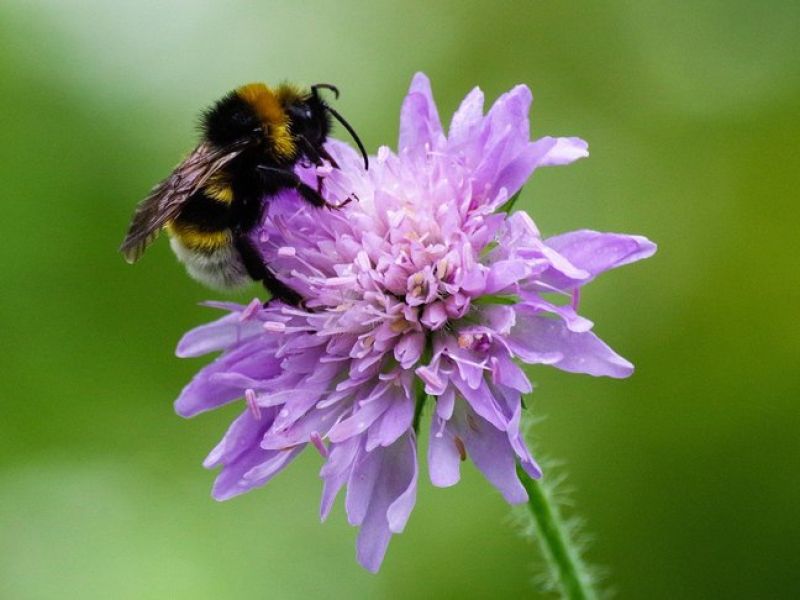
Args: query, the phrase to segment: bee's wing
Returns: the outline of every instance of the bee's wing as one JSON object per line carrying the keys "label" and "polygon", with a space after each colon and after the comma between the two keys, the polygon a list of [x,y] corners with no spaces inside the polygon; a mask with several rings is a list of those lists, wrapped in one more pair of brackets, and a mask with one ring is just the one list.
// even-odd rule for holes
{"label": "bee's wing", "polygon": [[129,263],[133,263],[141,257],[148,245],[154,241],[163,225],[178,215],[182,206],[191,195],[203,186],[212,175],[241,153],[246,144],[240,144],[221,149],[215,148],[206,143],[202,143],[183,161],[178,165],[168,177],[153,188],[148,196],[140,202],[135,211],[125,239],[120,247],[120,251]]}

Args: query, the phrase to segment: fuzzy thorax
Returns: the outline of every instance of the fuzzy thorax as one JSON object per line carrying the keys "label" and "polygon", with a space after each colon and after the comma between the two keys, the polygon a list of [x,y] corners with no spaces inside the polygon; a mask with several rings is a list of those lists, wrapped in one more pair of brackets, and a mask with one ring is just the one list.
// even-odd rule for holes
{"label": "fuzzy thorax", "polygon": [[252,83],[240,87],[236,91],[237,95],[250,106],[266,129],[267,138],[275,154],[283,158],[292,158],[296,153],[296,145],[291,134],[289,115],[286,110],[287,106],[300,100],[304,94],[297,88],[288,84],[281,84],[275,91],[261,83]]}

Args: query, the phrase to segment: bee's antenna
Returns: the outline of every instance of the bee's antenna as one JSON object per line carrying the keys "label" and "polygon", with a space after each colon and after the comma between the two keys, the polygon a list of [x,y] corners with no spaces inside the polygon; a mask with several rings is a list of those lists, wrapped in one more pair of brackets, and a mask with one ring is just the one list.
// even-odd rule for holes
{"label": "bee's antenna", "polygon": [[[363,157],[364,161],[365,170],[368,170],[369,166],[367,153],[360,139],[354,130],[349,124],[338,112],[328,105],[326,103],[325,109],[344,126],[353,138],[357,145]],[[326,84],[317,84],[317,86],[328,85]]]}
{"label": "bee's antenna", "polygon": [[340,94],[338,89],[335,85],[326,83],[319,83],[311,86],[311,89],[314,94],[317,95],[317,89],[327,89],[333,92],[337,100]]}

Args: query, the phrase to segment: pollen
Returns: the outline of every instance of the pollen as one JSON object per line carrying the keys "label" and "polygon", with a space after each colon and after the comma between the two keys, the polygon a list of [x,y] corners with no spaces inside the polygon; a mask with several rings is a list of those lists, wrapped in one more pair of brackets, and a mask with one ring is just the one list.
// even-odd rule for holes
{"label": "pollen", "polygon": [[446,258],[442,258],[437,264],[436,269],[436,275],[438,279],[443,280],[448,273],[448,262]]}
{"label": "pollen", "polygon": [[410,324],[404,319],[400,318],[392,323],[390,326],[391,331],[395,333],[401,333],[407,330]]}
{"label": "pollen", "polygon": [[473,335],[469,334],[461,334],[458,338],[458,346],[463,349],[466,349],[471,347],[474,341]]}

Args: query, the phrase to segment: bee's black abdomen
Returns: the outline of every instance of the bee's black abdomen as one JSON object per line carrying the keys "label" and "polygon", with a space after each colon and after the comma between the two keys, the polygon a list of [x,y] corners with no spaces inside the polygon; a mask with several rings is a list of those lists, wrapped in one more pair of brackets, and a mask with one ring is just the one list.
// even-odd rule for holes
{"label": "bee's black abdomen", "polygon": [[230,205],[219,201],[211,197],[202,190],[192,195],[186,202],[175,221],[181,223],[191,224],[198,232],[216,232],[231,228],[231,210]]}
{"label": "bee's black abdomen", "polygon": [[225,147],[254,136],[261,125],[259,118],[252,106],[243,99],[235,92],[231,92],[220,100],[209,110],[203,116],[203,131],[206,139],[217,147]]}

